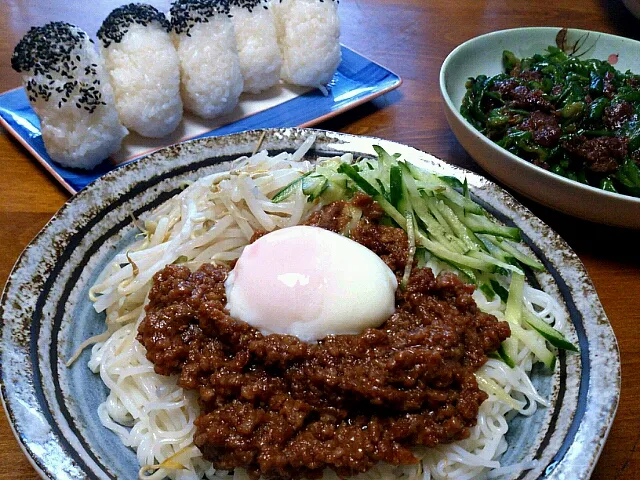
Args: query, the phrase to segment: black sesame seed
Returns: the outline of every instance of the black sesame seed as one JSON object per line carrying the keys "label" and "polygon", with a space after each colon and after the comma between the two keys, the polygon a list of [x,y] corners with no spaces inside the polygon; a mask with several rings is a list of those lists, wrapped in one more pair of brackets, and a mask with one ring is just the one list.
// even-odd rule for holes
{"label": "black sesame seed", "polygon": [[230,6],[227,0],[177,0],[172,5],[170,10],[171,16],[171,27],[176,34],[185,34],[190,37],[190,29],[199,23],[208,23],[209,19],[218,15],[225,16],[229,15]]}
{"label": "black sesame seed", "polygon": [[113,43],[120,43],[132,24],[138,24],[143,26],[147,26],[155,22],[168,31],[170,30],[170,24],[163,14],[154,7],[150,5],[138,3],[132,3],[127,5],[117,8],[110,13],[104,21],[97,33],[97,37],[101,40],[104,47],[107,48]]}
{"label": "black sesame seed", "polygon": [[[63,22],[54,22],[41,27],[33,27],[15,48],[11,64],[18,72],[27,72],[31,76],[26,83],[29,101],[36,102],[39,98],[46,102],[53,98],[59,108],[68,101],[80,109],[93,113],[98,105],[104,104],[101,93],[93,85],[101,84],[97,78],[98,63],[87,63],[93,56],[89,54],[83,58],[83,51],[86,47],[87,35],[77,27]],[[71,72],[79,68],[88,78],[81,82]]]}
{"label": "black sesame seed", "polygon": [[63,22],[53,22],[40,27],[32,27],[19,43],[14,50],[11,61],[13,69],[19,72],[27,71],[36,74],[45,74],[51,71],[58,71],[61,63],[68,58],[73,49],[82,44],[87,34],[73,25]]}
{"label": "black sesame seed", "polygon": [[261,3],[266,10],[268,7],[263,0],[229,0],[230,7],[237,7],[245,9],[252,13],[253,9],[261,5]]}

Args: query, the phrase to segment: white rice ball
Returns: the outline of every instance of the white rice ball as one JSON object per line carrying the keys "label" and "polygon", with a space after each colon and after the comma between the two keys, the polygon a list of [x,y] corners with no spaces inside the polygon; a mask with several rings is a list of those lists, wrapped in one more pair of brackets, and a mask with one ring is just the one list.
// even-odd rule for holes
{"label": "white rice ball", "polygon": [[236,107],[243,89],[243,80],[236,47],[233,26],[229,17],[229,7],[227,3],[219,3],[203,0],[180,0],[171,5],[172,35],[178,54],[180,64],[182,100],[186,109],[204,118],[211,118],[228,113]]}
{"label": "white rice ball", "polygon": [[276,35],[275,20],[272,11],[269,7],[269,3],[262,0],[231,0],[231,12],[241,70],[244,82],[244,92],[258,93],[275,85],[279,82],[282,61]]}
{"label": "white rice ball", "polygon": [[173,132],[182,119],[183,107],[180,95],[180,73],[177,53],[169,35],[169,24],[163,14],[151,6],[142,4],[130,4],[116,9],[106,18],[98,32],[107,69],[115,95],[115,105],[123,125],[145,137],[163,137]]}
{"label": "white rice ball", "polygon": [[330,82],[341,60],[341,51],[339,42],[340,30],[340,23],[337,10],[337,2],[333,0],[281,0],[273,2],[273,8],[276,19],[277,34],[283,60],[281,78],[286,82],[297,85],[313,87],[322,87]]}
{"label": "white rice ball", "polygon": [[15,48],[12,58],[12,67],[21,73],[30,103],[40,120],[42,137],[50,158],[63,166],[88,169],[93,168],[120,148],[122,140],[129,131],[120,123],[114,104],[113,92],[104,68],[104,62],[86,33],[77,27],[63,22],[53,22],[41,27],[33,27]]}

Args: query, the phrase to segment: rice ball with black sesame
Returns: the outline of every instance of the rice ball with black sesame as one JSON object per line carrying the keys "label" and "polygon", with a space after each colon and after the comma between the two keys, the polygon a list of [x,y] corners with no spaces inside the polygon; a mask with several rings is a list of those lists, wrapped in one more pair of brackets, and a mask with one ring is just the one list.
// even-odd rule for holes
{"label": "rice ball with black sesame", "polygon": [[297,85],[322,88],[330,82],[341,60],[341,53],[339,41],[340,31],[340,24],[337,8],[337,2],[333,0],[277,0],[272,4],[276,20],[277,34],[283,60],[281,72],[281,77],[285,82]]}
{"label": "rice ball with black sesame", "polygon": [[104,68],[104,62],[86,33],[74,25],[63,22],[53,22],[40,27],[32,27],[15,48],[12,58],[12,67],[21,74],[30,103],[40,120],[42,137],[47,151],[51,159],[64,166],[91,169],[120,148],[122,140],[128,132],[119,120],[114,104],[113,92]]}
{"label": "rice ball with black sesame", "polygon": [[114,9],[104,21],[97,34],[115,97],[115,105],[123,125],[145,137],[163,137],[175,130],[182,118],[183,106],[180,94],[180,74],[178,56],[169,34],[170,25],[163,14],[150,5],[133,3]]}
{"label": "rice ball with black sesame", "polygon": [[258,93],[275,85],[279,82],[281,65],[282,61],[276,35],[275,20],[268,1],[262,0],[230,0],[230,6],[241,70],[244,82],[244,92]]}
{"label": "rice ball with black sesame", "polygon": [[226,1],[199,0],[178,0],[172,4],[170,12],[171,17],[172,35],[178,53],[181,75],[181,93],[185,109],[204,118],[213,118],[230,112],[235,108],[243,89],[243,81],[228,4]]}

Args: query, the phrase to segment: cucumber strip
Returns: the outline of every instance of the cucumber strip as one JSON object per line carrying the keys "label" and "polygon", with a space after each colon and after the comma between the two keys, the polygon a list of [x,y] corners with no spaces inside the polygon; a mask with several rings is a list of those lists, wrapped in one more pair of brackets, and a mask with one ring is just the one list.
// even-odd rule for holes
{"label": "cucumber strip", "polygon": [[515,336],[512,329],[511,333],[511,337],[508,338],[502,342],[501,346],[505,353],[506,357],[513,359],[517,359],[517,354],[519,349],[518,340]]}
{"label": "cucumber strip", "polygon": [[390,170],[390,203],[398,208],[398,204],[402,197],[402,174],[401,169],[399,165],[393,165]]}
{"label": "cucumber strip", "polygon": [[430,214],[433,216],[441,227],[443,231],[452,236],[454,235],[454,233],[450,226],[440,211],[435,205],[435,197],[427,195],[423,190],[421,193],[421,197],[426,205]]}
{"label": "cucumber strip", "polygon": [[500,283],[493,279],[491,279],[490,284],[494,291],[500,298],[502,302],[506,304],[508,299],[509,294],[508,290],[503,287]]}
{"label": "cucumber strip", "polygon": [[482,271],[492,272],[495,268],[493,264],[454,252],[448,249],[441,244],[434,242],[418,229],[416,231],[416,241],[436,256],[442,259],[459,265],[465,267]]}
{"label": "cucumber strip", "polygon": [[308,172],[294,180],[284,187],[274,195],[271,199],[272,203],[278,203],[284,200],[290,196],[294,192],[297,185],[304,180],[305,177],[309,176],[312,172]]}
{"label": "cucumber strip", "polygon": [[486,240],[510,255],[521,263],[526,265],[536,270],[544,271],[544,266],[533,257],[529,255],[522,252],[509,242],[503,239],[493,239],[488,236],[483,236]]}
{"label": "cucumber strip", "polygon": [[513,257],[509,255],[503,250],[496,246],[493,242],[489,241],[490,236],[481,234],[477,238],[481,239],[486,250],[492,257],[497,259],[502,262],[508,264],[512,264],[517,263]]}
{"label": "cucumber strip", "polygon": [[523,312],[524,320],[553,346],[557,348],[579,353],[579,349],[575,345],[568,341],[564,335],[542,320],[533,314],[524,307]]}
{"label": "cucumber strip", "polygon": [[319,175],[311,175],[303,178],[302,185],[302,189],[304,194],[308,196],[308,201],[313,201],[325,191],[328,186],[328,181],[326,177]]}
{"label": "cucumber strip", "polygon": [[482,292],[489,301],[493,300],[495,298],[496,294],[489,283],[481,283],[479,286],[480,291]]}
{"label": "cucumber strip", "polygon": [[393,180],[396,185],[396,187],[400,192],[399,198],[395,204],[398,211],[402,213],[406,216],[408,211],[412,213],[413,225],[417,228],[417,221],[415,217],[415,213],[412,207],[411,201],[406,183],[403,180],[402,170],[400,166],[397,167],[397,173],[390,174],[390,181],[392,181],[392,176],[395,177]]}
{"label": "cucumber strip", "polygon": [[466,267],[444,259],[439,259],[458,271],[458,275],[461,281],[467,283],[476,285],[478,281],[477,276],[473,269]]}
{"label": "cucumber strip", "polygon": [[343,163],[338,168],[338,172],[343,173],[356,183],[357,186],[367,194],[371,196],[382,208],[388,216],[392,218],[399,226],[406,230],[406,221],[403,215],[392,205],[386,199],[378,190],[360,175],[353,166]]}
{"label": "cucumber strip", "polygon": [[514,368],[516,364],[512,357],[508,355],[506,350],[503,344],[501,344],[498,349],[497,353],[500,359],[511,368]]}
{"label": "cucumber strip", "polygon": [[469,252],[469,256],[483,260],[484,260],[506,270],[519,274],[523,274],[523,271],[518,267],[512,264],[502,261],[498,259],[493,256],[486,253],[478,250],[473,251]]}
{"label": "cucumber strip", "polygon": [[461,221],[470,228],[473,232],[490,234],[496,236],[505,237],[518,242],[521,240],[520,230],[516,227],[507,227],[493,222],[487,217],[470,213],[465,214],[467,215],[461,215]]}
{"label": "cucumber strip", "polygon": [[466,234],[473,243],[477,249],[487,252],[489,252],[489,250],[483,241],[467,226],[460,220],[459,215],[461,211],[464,216],[465,212],[465,208],[458,205],[454,202],[452,202],[444,195],[437,194],[436,196],[447,208],[451,210],[456,217],[459,222],[463,224],[466,231]]}
{"label": "cucumber strip", "polygon": [[521,411],[523,405],[518,402],[505,392],[503,388],[487,376],[480,372],[475,372],[475,375],[479,388],[489,395],[493,395],[508,406],[517,411]]}
{"label": "cucumber strip", "polygon": [[507,227],[494,222],[486,216],[465,212],[463,208],[453,203],[449,203],[449,206],[455,213],[459,217],[460,221],[470,228],[470,230],[476,233],[484,233],[496,236],[508,238],[517,242],[521,240],[520,230],[516,227]]}
{"label": "cucumber strip", "polygon": [[546,365],[549,369],[553,369],[555,365],[555,356],[546,346],[544,342],[544,338],[538,335],[537,332],[524,330],[521,325],[521,321],[523,306],[524,278],[524,274],[518,274],[514,272],[512,275],[508,298],[505,310],[505,318],[508,322],[511,329],[512,337],[520,341],[531,350],[534,355]]}
{"label": "cucumber strip", "polygon": [[[443,181],[453,188],[456,188],[463,189],[464,185],[457,177],[451,176],[443,176],[441,177],[440,177]],[[465,178],[465,184],[466,182],[466,176]]]}
{"label": "cucumber strip", "polygon": [[448,246],[450,250],[460,253],[465,253],[465,247],[454,236],[444,221],[440,221],[431,214],[428,205],[426,194],[419,194],[414,180],[407,170],[403,168],[402,182],[407,191],[410,204],[419,220],[424,224],[431,237],[437,242]]}
{"label": "cucumber strip", "polygon": [[417,268],[425,268],[426,266],[427,260],[426,255],[427,251],[425,248],[421,247],[416,247],[416,252],[415,256],[416,260],[416,264]]}
{"label": "cucumber strip", "polygon": [[374,180],[375,180],[379,188],[379,191],[389,199],[390,199],[389,195],[384,185],[380,179],[376,177]]}
{"label": "cucumber strip", "polygon": [[518,339],[541,361],[551,370],[555,369],[556,356],[546,347],[544,338],[539,335],[536,331],[532,331],[524,330],[520,325],[510,324],[512,336]]}
{"label": "cucumber strip", "polygon": [[424,193],[419,193],[415,180],[411,174],[407,162],[401,163],[402,179],[403,185],[407,190],[410,202],[414,211],[421,222],[425,225],[430,236],[440,243],[449,247],[449,249],[458,253],[466,253],[467,249],[454,235],[444,220],[434,217],[429,207],[429,197]]}
{"label": "cucumber strip", "polygon": [[460,271],[463,275],[467,277],[466,279],[466,283],[477,284],[477,277],[475,273],[470,269],[460,265],[455,264],[451,264]]}
{"label": "cucumber strip", "polygon": [[523,304],[524,285],[525,283],[523,274],[515,273],[512,275],[508,298],[506,303],[505,314],[506,320],[511,324],[521,325],[521,316]]}
{"label": "cucumber strip", "polygon": [[524,288],[524,275],[520,275],[513,273],[511,283],[509,288],[505,311],[505,320],[509,323],[511,330],[511,337],[505,340],[502,344],[507,355],[511,358],[516,358],[518,350],[518,337],[514,335],[514,328],[520,326],[520,321],[522,305],[522,299]]}
{"label": "cucumber strip", "polygon": [[384,185],[391,185],[390,176],[390,168],[397,163],[394,157],[390,155],[383,149],[379,146],[374,146],[375,151],[378,156],[378,177]]}
{"label": "cucumber strip", "polygon": [[405,289],[408,283],[412,268],[413,268],[413,262],[416,249],[415,238],[415,227],[413,214],[410,210],[406,210],[405,215],[407,226],[407,232],[409,247],[408,252],[408,256],[403,275],[400,285],[401,289]]}
{"label": "cucumber strip", "polygon": [[469,198],[465,197],[455,190],[451,188],[448,188],[443,191],[438,193],[453,203],[461,207],[465,212],[472,213],[479,215],[484,215],[485,211],[482,207],[474,202]]}
{"label": "cucumber strip", "polygon": [[380,205],[387,215],[393,219],[398,225],[406,231],[407,227],[405,217],[390,203],[382,195],[378,195],[373,197],[374,201],[380,204]]}
{"label": "cucumber strip", "polygon": [[344,163],[339,166],[337,171],[346,175],[355,182],[358,187],[365,193],[371,197],[380,196],[380,192],[372,185],[368,181],[363,178],[353,166]]}
{"label": "cucumber strip", "polygon": [[379,161],[386,167],[389,168],[396,163],[397,157],[391,155],[379,145],[373,145],[374,150],[378,156]]}
{"label": "cucumber strip", "polygon": [[[433,174],[429,174],[423,171],[418,167],[407,162],[411,171],[412,176],[417,180],[424,183],[428,186],[434,186],[443,187],[438,189],[438,192],[450,201],[464,209],[464,211],[482,215],[486,212],[482,207],[468,198],[456,191],[455,188],[463,188],[463,184],[455,177],[439,177]],[[430,187],[431,191],[435,187]]]}
{"label": "cucumber strip", "polygon": [[442,180],[442,178],[432,173],[426,171],[410,162],[405,162],[415,180],[425,183],[429,185],[433,185],[448,186],[447,183]]}
{"label": "cucumber strip", "polygon": [[433,201],[434,208],[438,210],[444,218],[447,223],[453,231],[456,237],[459,238],[466,247],[468,251],[478,249],[478,245],[473,240],[467,233],[467,228],[459,219],[450,207],[446,205],[443,201],[434,198],[434,203]]}

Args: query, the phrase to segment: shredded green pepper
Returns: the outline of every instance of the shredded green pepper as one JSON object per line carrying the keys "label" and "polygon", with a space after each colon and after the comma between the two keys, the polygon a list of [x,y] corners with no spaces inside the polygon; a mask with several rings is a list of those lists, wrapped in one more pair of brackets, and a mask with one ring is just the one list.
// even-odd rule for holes
{"label": "shredded green pepper", "polygon": [[476,128],[506,150],[552,172],[578,182],[613,192],[640,197],[640,80],[640,76],[629,71],[620,72],[607,62],[596,59],[581,59],[580,55],[568,54],[558,47],[550,46],[546,52],[520,59],[511,51],[505,50],[502,55],[504,72],[494,76],[480,75],[466,81],[466,92],[460,110],[462,115]]}

